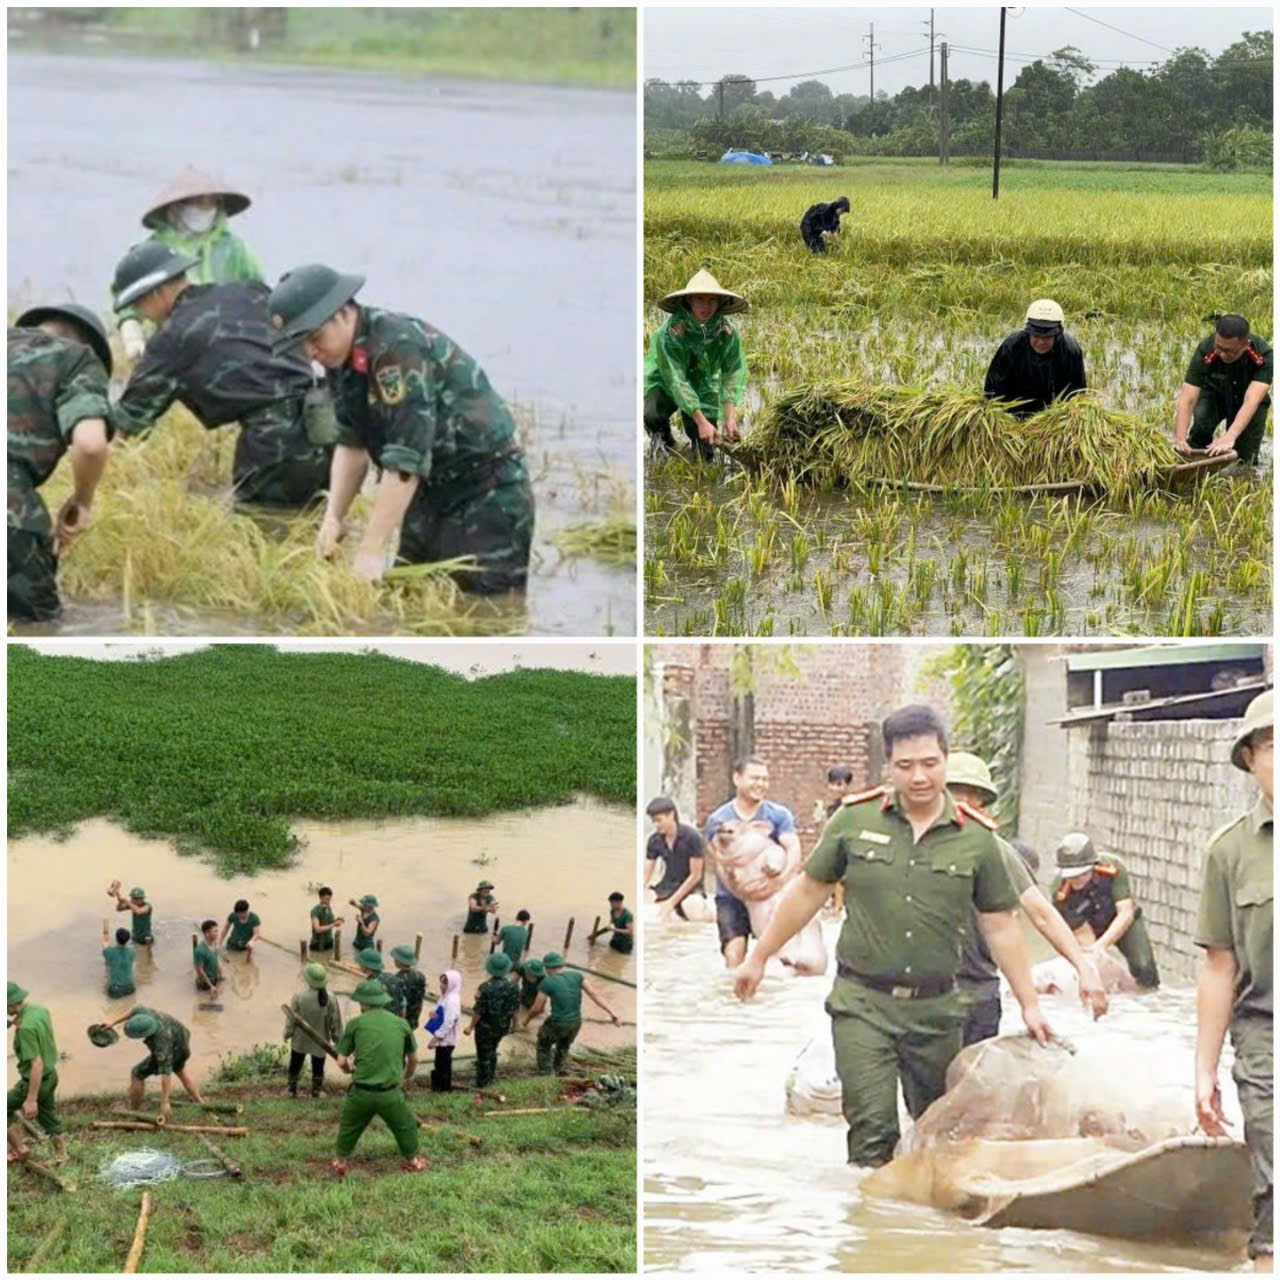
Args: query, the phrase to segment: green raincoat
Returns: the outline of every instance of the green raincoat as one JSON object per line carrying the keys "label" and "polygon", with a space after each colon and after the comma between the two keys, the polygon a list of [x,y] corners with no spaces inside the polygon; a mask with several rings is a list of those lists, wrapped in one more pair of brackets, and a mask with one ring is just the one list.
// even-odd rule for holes
{"label": "green raincoat", "polygon": [[712,421],[719,422],[724,403],[740,404],[746,387],[747,367],[741,338],[727,317],[718,314],[705,324],[698,324],[686,306],[681,305],[650,337],[644,368],[644,395],[660,387],[674,400],[680,411],[691,416],[700,408]]}

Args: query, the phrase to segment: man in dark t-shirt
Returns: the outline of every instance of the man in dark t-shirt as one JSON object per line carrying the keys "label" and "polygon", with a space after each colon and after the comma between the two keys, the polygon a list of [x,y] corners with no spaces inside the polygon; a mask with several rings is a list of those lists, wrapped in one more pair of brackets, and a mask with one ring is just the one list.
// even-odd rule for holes
{"label": "man in dark t-shirt", "polygon": [[[646,846],[645,884],[653,889],[664,918],[674,913],[687,921],[709,919],[709,911],[701,910],[706,906],[703,885],[705,846],[701,835],[695,828],[680,822],[675,804],[668,797],[658,796],[645,809],[655,828]],[[656,884],[652,884],[656,861],[663,862],[663,876]]]}

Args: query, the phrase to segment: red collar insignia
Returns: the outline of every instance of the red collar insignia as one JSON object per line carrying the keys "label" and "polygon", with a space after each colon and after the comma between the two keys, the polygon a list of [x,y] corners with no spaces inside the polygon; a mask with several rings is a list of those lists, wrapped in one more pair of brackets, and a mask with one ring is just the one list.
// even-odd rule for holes
{"label": "red collar insignia", "polygon": [[358,344],[353,347],[348,360],[349,365],[358,373],[367,374],[369,367],[369,356],[366,348]]}

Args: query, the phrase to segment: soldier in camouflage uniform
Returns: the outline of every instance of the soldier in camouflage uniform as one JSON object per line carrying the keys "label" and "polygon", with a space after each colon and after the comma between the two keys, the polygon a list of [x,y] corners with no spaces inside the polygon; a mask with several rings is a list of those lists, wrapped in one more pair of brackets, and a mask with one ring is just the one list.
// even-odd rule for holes
{"label": "soldier in camouflage uniform", "polygon": [[391,536],[399,529],[398,560],[413,565],[472,555],[477,566],[454,571],[463,590],[483,594],[524,589],[534,523],[534,497],[513,417],[475,361],[440,331],[415,318],[355,303],[354,298],[364,279],[310,264],[285,274],[267,302],[271,325],[278,331],[278,350],[302,344],[306,355],[327,368],[338,420],[327,508],[317,543],[321,555],[332,558],[344,533],[344,519],[372,460],[380,473],[372,511],[352,566],[359,577],[376,582],[385,570]]}
{"label": "soldier in camouflage uniform", "polygon": [[496,1078],[498,1046],[501,1040],[512,1028],[514,1017],[520,1006],[520,994],[516,985],[507,979],[513,964],[505,953],[495,952],[486,959],[486,970],[492,977],[478,988],[470,1024],[463,1030],[466,1035],[475,1034],[477,1062],[475,1084],[482,1089]]}
{"label": "soldier in camouflage uniform", "polygon": [[[58,552],[69,547],[88,522],[96,488],[106,465],[111,431],[107,393],[112,357],[104,326],[91,311],[73,304],[28,309],[8,332],[8,617],[42,620],[56,617],[60,609],[56,578]],[[36,490],[48,480],[65,452],[70,455],[74,489],[54,521]]]}
{"label": "soldier in camouflage uniform", "polygon": [[415,1031],[418,1027],[425,999],[426,985],[424,975],[414,967],[415,958],[413,948],[406,945],[393,947],[391,955],[396,966],[396,972],[392,977],[396,983],[403,1010],[402,1015]]}
{"label": "soldier in camouflage uniform", "polygon": [[404,995],[396,977],[385,972],[381,954],[371,946],[356,953],[356,962],[364,972],[366,978],[377,981],[386,991],[390,999],[389,1009],[398,1017],[404,1017]]}
{"label": "soldier in camouflage uniform", "polygon": [[145,433],[178,400],[209,430],[237,421],[241,423],[232,466],[238,500],[272,508],[303,506],[320,494],[327,483],[328,461],[324,448],[308,439],[308,419],[324,413],[324,404],[316,404],[315,377],[305,359],[273,351],[266,319],[267,287],[260,283],[192,284],[185,275],[195,261],[158,243],[145,242],[122,259],[115,276],[116,308],[135,307],[159,326],[111,413],[113,425],[123,436]]}
{"label": "soldier in camouflage uniform", "polygon": [[190,1031],[171,1015],[142,1006],[137,1006],[105,1027],[112,1028],[123,1023],[126,1038],[143,1040],[149,1050],[149,1056],[132,1068],[129,1095],[130,1108],[137,1110],[142,1105],[146,1078],[153,1075],[160,1076],[161,1092],[160,1117],[167,1118],[171,1113],[172,1076],[176,1073],[191,1100],[202,1104],[204,1100],[187,1068],[191,1054]]}

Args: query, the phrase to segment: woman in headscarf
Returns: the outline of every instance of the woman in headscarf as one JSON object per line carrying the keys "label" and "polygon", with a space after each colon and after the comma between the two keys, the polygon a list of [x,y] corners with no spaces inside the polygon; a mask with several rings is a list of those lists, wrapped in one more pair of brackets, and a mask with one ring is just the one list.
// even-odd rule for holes
{"label": "woman in headscarf", "polygon": [[670,419],[678,411],[685,432],[701,460],[712,458],[715,444],[738,438],[737,410],[746,389],[747,367],[741,338],[726,317],[748,310],[746,299],[725,289],[707,270],[698,271],[683,289],[668,293],[657,305],[670,316],[650,337],[644,368],[644,428],[669,451],[676,450]]}
{"label": "woman in headscarf", "polygon": [[[159,241],[179,253],[199,259],[187,274],[197,284],[264,281],[262,268],[248,244],[228,228],[228,220],[250,207],[250,198],[214,176],[188,166],[154,197],[141,222],[150,232],[149,240]],[[130,308],[119,314],[120,333],[126,356],[135,362],[144,351],[147,339],[141,315]]]}
{"label": "woman in headscarf", "polygon": [[461,1000],[462,982],[460,972],[453,968],[440,976],[441,992],[439,1004],[442,1015],[439,1025],[434,1031],[429,1047],[435,1049],[434,1066],[431,1075],[431,1087],[434,1092],[450,1091],[452,1087],[452,1057],[458,1041],[461,1016]]}
{"label": "woman in headscarf", "polygon": [[304,967],[302,975],[307,987],[294,995],[291,1002],[292,1017],[287,1018],[283,1037],[291,1049],[288,1082],[289,1096],[296,1097],[304,1058],[311,1057],[311,1097],[320,1097],[323,1088],[325,1051],[300,1024],[299,1018],[335,1045],[342,1031],[342,1019],[338,1003],[327,990],[327,969],[323,963],[311,962]]}

